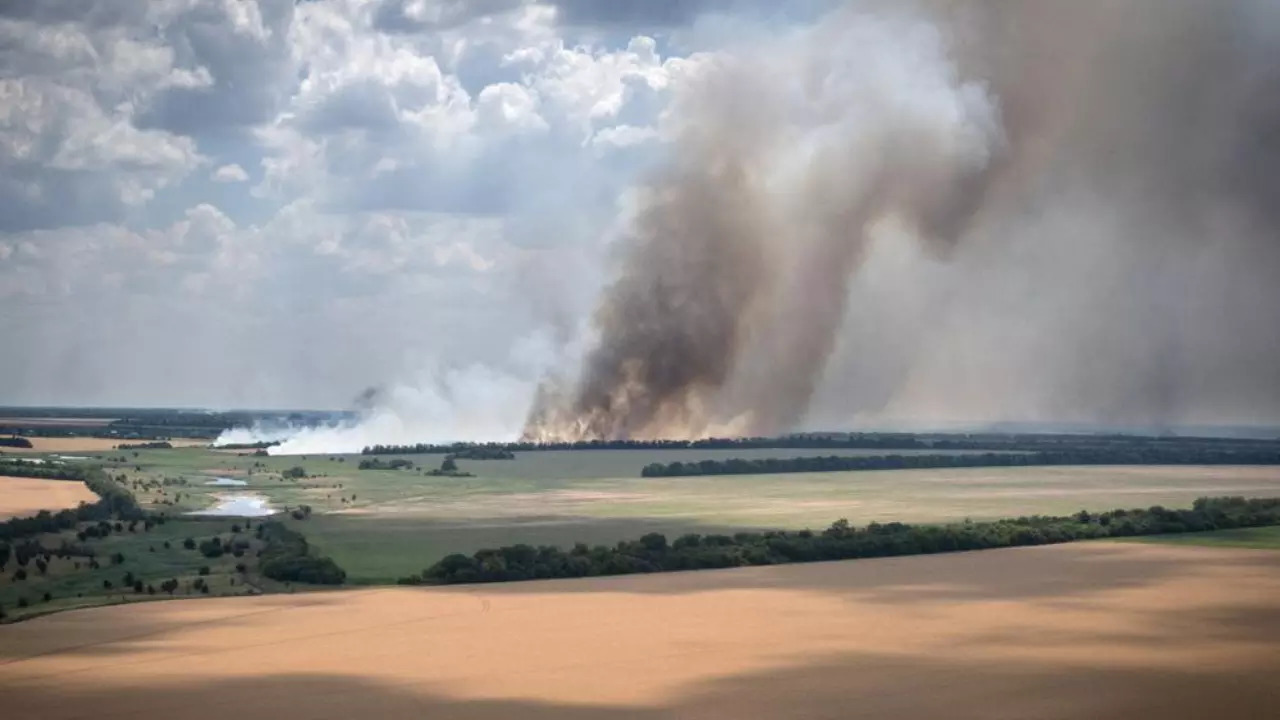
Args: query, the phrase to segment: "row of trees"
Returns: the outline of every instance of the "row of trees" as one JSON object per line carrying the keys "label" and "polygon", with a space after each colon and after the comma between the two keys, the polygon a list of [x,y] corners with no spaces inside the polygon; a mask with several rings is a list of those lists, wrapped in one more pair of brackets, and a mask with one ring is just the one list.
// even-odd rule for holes
{"label": "row of trees", "polygon": [[388,445],[376,445],[363,448],[362,455],[419,454],[451,454],[462,459],[514,459],[514,452],[557,450],[656,450],[766,448],[856,448],[905,449],[928,448],[928,444],[910,435],[890,434],[863,435],[831,437],[821,436],[790,436],[774,438],[710,438],[695,440],[587,440],[571,442],[515,442]]}
{"label": "row of trees", "polygon": [[1094,513],[1084,511],[1068,517],[1033,516],[989,522],[968,522],[943,525],[873,524],[858,529],[841,519],[824,531],[739,533],[732,536],[688,534],[669,542],[663,534],[653,533],[609,547],[578,544],[567,552],[556,547],[520,545],[482,550],[470,556],[454,553],[428,568],[422,574],[400,579],[401,584],[458,584],[643,573],[925,554],[1059,543],[1087,539],[1177,533],[1280,524],[1280,499],[1249,499],[1236,497],[1198,499],[1192,508],[1176,510],[1161,507]]}
{"label": "row of trees", "polygon": [[146,520],[147,514],[139,507],[133,494],[112,480],[98,468],[83,470],[83,480],[88,488],[100,498],[95,503],[82,503],[76,508],[53,512],[42,510],[32,516],[14,518],[0,523],[0,541],[10,541],[46,533],[52,533],[75,528],[81,522],[103,521],[115,518],[127,522]]}
{"label": "row of trees", "polygon": [[367,458],[360,461],[358,465],[358,469],[363,470],[394,470],[411,469],[415,466],[413,462],[402,458],[395,458],[388,460],[383,460],[379,458]]}
{"label": "row of trees", "polygon": [[641,477],[662,477],[883,470],[980,467],[1072,465],[1280,465],[1280,450],[1225,450],[1209,448],[1165,448],[1137,447],[1139,448],[1075,449],[1036,452],[976,453],[957,455],[932,454],[868,456],[829,456],[785,458],[706,460],[694,462],[652,463],[641,469]]}
{"label": "row of trees", "polygon": [[17,436],[13,436],[11,437],[0,437],[0,447],[10,447],[17,448],[30,449],[34,446],[29,439]]}
{"label": "row of trees", "polygon": [[81,466],[44,463],[38,463],[20,460],[0,460],[0,476],[37,478],[42,479],[65,480],[77,481],[85,478],[86,472]]}
{"label": "row of trees", "polygon": [[345,581],[346,574],[331,558],[318,555],[312,551],[303,535],[276,521],[263,521],[257,527],[257,537],[265,543],[259,554],[259,569],[264,576],[281,582],[296,582],[325,585],[339,585]]}
{"label": "row of trees", "polygon": [[117,445],[116,449],[121,451],[138,450],[169,449],[173,449],[173,445],[167,441],[153,441],[138,443]]}
{"label": "row of trees", "polygon": [[826,433],[805,433],[776,437],[729,438],[709,438],[694,440],[596,440],[542,443],[529,442],[390,445],[375,445],[362,449],[364,455],[417,454],[449,454],[476,459],[500,459],[498,454],[525,451],[558,450],[615,450],[740,449],[787,448],[909,450],[938,449],[967,450],[995,450],[1037,452],[1070,449],[1080,450],[1154,448],[1202,449],[1207,448],[1232,449],[1246,448],[1280,450],[1280,440],[1136,436],[1132,435],[996,434]]}

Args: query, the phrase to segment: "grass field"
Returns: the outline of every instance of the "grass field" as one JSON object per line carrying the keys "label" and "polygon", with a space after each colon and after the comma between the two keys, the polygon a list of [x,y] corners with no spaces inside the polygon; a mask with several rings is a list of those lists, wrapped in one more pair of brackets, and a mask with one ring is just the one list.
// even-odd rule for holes
{"label": "grass field", "polygon": [[[228,553],[218,558],[207,558],[198,551],[182,547],[187,537],[199,541],[215,536],[230,540],[232,525],[237,522],[229,519],[187,519],[153,527],[150,531],[116,532],[105,538],[89,541],[100,567],[91,569],[87,557],[51,558],[44,573],[39,572],[34,561],[26,566],[26,579],[18,579],[19,566],[12,560],[0,575],[0,605],[12,619],[62,610],[107,604],[149,601],[167,597],[162,591],[152,595],[137,592],[123,583],[126,573],[157,589],[164,580],[175,579],[181,584],[174,597],[202,596],[191,587],[198,577],[209,583],[211,596],[232,595],[279,590],[282,586],[255,574],[256,560],[252,551],[239,559]],[[45,547],[54,548],[62,541],[75,542],[74,532],[39,537]],[[248,574],[237,573],[236,563],[245,563]],[[118,552],[124,561],[116,565],[110,558]],[[26,598],[27,607],[21,607],[19,598]],[[239,537],[248,538],[251,534],[242,530]],[[208,567],[208,575],[199,574],[202,567]],[[46,592],[52,597],[48,602],[42,600]]]}
{"label": "grass field", "polygon": [[53,511],[75,507],[81,502],[94,502],[98,498],[81,482],[0,476],[0,521],[8,518],[33,515],[41,510]]}
{"label": "grass field", "polygon": [[1274,679],[1280,666],[1280,553],[1131,544],[1082,544],[954,555],[451,589],[387,589],[112,607],[54,615],[0,628],[0,688],[7,713],[50,720],[89,717],[275,718],[496,718],[650,720],[661,718],[1056,718],[1269,718],[1280,698]]}
{"label": "grass field", "polygon": [[[509,461],[459,461],[469,478],[430,477],[422,473],[439,465],[440,455],[403,456],[418,465],[413,471],[360,471],[359,456],[263,457],[248,453],[186,448],[96,454],[113,476],[123,475],[143,504],[176,517],[209,507],[225,496],[241,494],[268,498],[274,508],[314,507],[313,517],[293,524],[320,550],[333,556],[356,583],[385,583],[420,570],[448,553],[516,543],[570,545],[575,542],[610,544],[656,530],[673,537],[686,532],[723,532],[767,528],[822,528],[843,517],[858,525],[874,521],[941,522],[1155,505],[1186,506],[1202,495],[1280,496],[1280,467],[1098,467],[1017,467],[669,478],[640,478],[640,469],[649,462],[831,453],[823,450],[700,450],[526,452]],[[282,473],[295,465],[304,469],[306,478],[288,478]],[[223,477],[245,485],[231,487],[206,484]]]}
{"label": "grass field", "polygon": [[1262,549],[1280,549],[1280,527],[1244,528],[1206,532],[1156,536],[1131,539],[1140,542],[1216,547],[1228,547]]}

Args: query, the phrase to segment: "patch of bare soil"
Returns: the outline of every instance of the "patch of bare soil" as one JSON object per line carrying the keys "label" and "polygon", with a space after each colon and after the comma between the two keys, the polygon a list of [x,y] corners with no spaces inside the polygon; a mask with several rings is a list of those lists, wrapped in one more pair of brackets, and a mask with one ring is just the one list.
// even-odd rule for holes
{"label": "patch of bare soil", "polygon": [[34,478],[0,476],[0,520],[9,518],[34,515],[41,510],[55,511],[67,508],[74,508],[81,502],[95,502],[98,498],[82,482],[74,481],[38,479]]}
{"label": "patch of bare soil", "polygon": [[146,604],[71,612],[0,628],[0,698],[13,717],[68,718],[462,718],[949,718],[1271,718],[1280,698],[1280,553],[1082,542],[1075,545],[921,557],[618,578],[433,589],[407,588]]}

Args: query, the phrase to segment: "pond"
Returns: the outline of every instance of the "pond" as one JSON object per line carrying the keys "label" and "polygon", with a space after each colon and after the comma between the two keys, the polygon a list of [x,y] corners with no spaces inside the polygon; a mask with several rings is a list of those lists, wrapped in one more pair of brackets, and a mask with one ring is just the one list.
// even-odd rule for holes
{"label": "pond", "polygon": [[257,495],[218,495],[216,504],[212,507],[204,510],[188,512],[187,515],[196,516],[258,517],[273,515],[278,511],[270,507],[268,498]]}
{"label": "pond", "polygon": [[220,486],[224,487],[231,486],[246,486],[248,485],[247,481],[223,477],[218,477],[203,484],[209,486]]}

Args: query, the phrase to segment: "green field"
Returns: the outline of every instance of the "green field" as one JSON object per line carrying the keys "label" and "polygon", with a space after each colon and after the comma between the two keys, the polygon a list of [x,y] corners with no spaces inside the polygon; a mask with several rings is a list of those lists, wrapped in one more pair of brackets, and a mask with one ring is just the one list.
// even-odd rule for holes
{"label": "green field", "polygon": [[1230,547],[1280,550],[1280,525],[1271,527],[1245,528],[1196,533],[1191,533],[1134,538],[1130,541],[1214,547]]}
{"label": "green field", "polygon": [[[309,519],[288,521],[321,551],[334,557],[356,583],[387,582],[422,569],[446,554],[514,543],[569,545],[577,541],[603,545],[655,531],[673,536],[688,532],[728,532],[772,528],[822,528],[841,517],[859,525],[874,521],[938,522],[1159,505],[1182,508],[1204,495],[1280,496],[1280,466],[1122,466],[976,468],[664,478],[640,478],[640,468],[651,462],[813,455],[884,454],[875,450],[596,450],[521,452],[515,460],[458,461],[474,478],[429,477],[425,471],[439,466],[441,455],[401,455],[417,465],[411,470],[359,471],[360,456],[265,457],[239,452],[190,448],[102,454],[98,456],[112,476],[124,478],[144,506],[190,523],[185,513],[209,508],[227,495],[256,495],[282,511],[306,504],[315,511]],[[204,484],[220,477],[245,482],[245,486],[219,487]],[[295,466],[304,468],[305,478],[287,478],[281,473]]]}
{"label": "green field", "polygon": [[[126,530],[80,544],[91,548],[100,567],[91,569],[87,557],[51,558],[43,574],[32,561],[25,567],[27,578],[18,580],[19,565],[12,559],[0,576],[0,605],[12,617],[114,603],[167,599],[169,595],[159,589],[162,582],[173,579],[179,582],[176,598],[203,595],[191,586],[198,577],[208,583],[211,597],[281,590],[281,585],[254,575],[255,559],[252,551],[239,558],[227,553],[218,558],[206,558],[199,551],[185,548],[182,542],[188,538],[198,541],[217,536],[230,540],[232,525],[241,526],[239,537],[248,538],[252,535],[244,529],[245,520],[221,519],[185,519],[168,522],[145,531],[140,524],[133,532]],[[55,548],[63,541],[76,542],[75,532],[67,532],[39,537],[44,547]],[[139,593],[124,583],[126,573],[158,590],[155,594]],[[236,571],[236,563],[243,563],[249,571],[245,575]],[[124,560],[117,564],[111,558],[118,552]],[[19,603],[24,597],[29,605],[23,609]],[[47,603],[43,598],[46,592],[52,597]],[[199,574],[202,567],[208,568],[208,574]]]}

